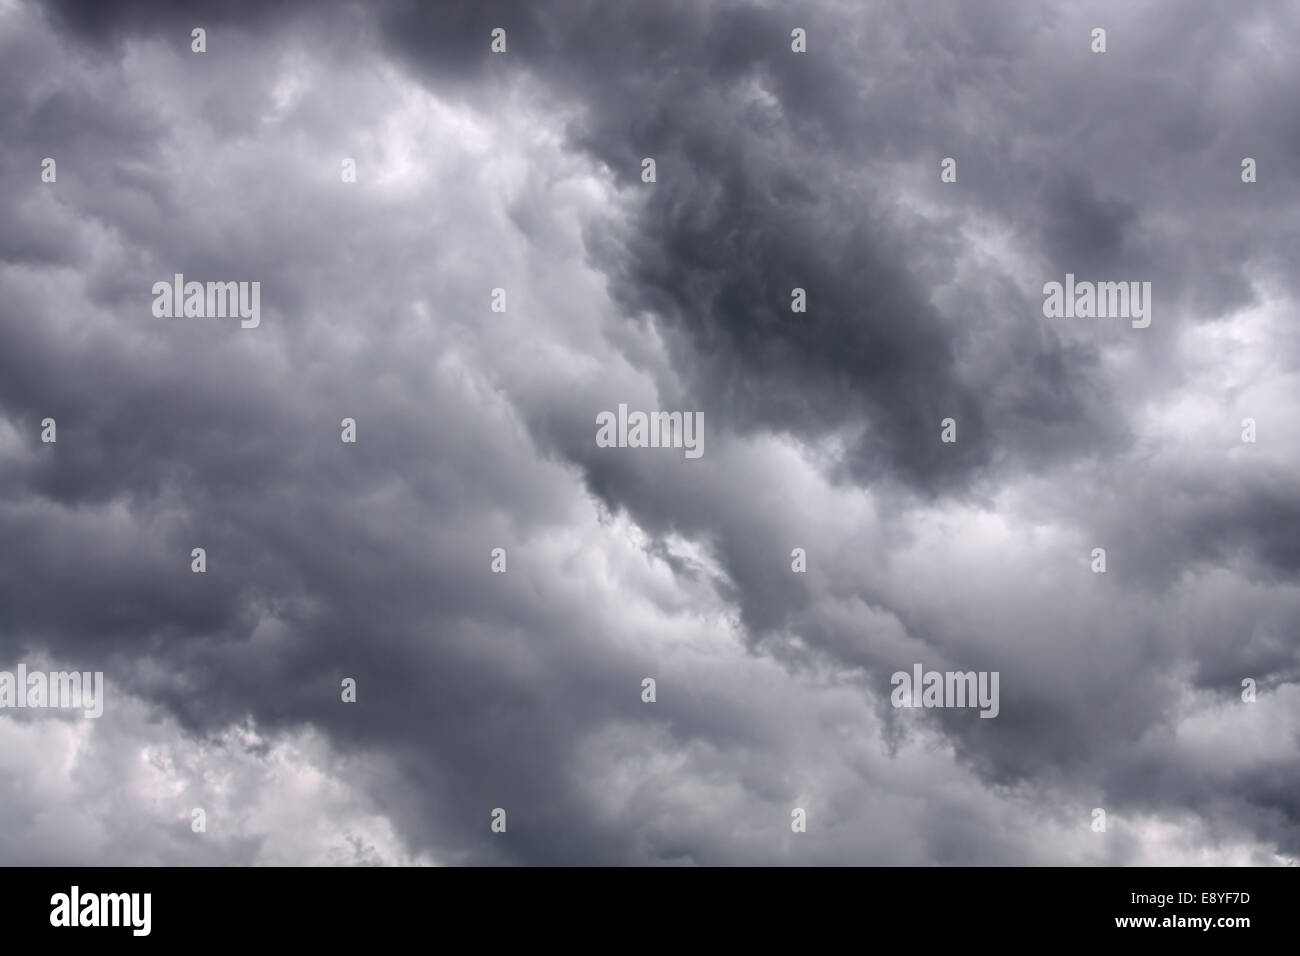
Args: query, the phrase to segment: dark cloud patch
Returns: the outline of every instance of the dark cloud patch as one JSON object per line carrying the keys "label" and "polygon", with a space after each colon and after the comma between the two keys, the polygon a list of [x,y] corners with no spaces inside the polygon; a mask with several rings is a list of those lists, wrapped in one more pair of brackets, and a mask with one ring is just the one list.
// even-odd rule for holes
{"label": "dark cloud patch", "polygon": [[207,0],[181,5],[158,0],[110,0],[101,4],[90,0],[56,0],[42,7],[58,29],[92,46],[100,46],[119,42],[125,37],[143,34],[174,34],[188,49],[191,29],[202,27],[210,32],[213,26],[234,26],[243,31],[256,31],[268,29],[286,15],[303,9],[303,5],[294,0]]}

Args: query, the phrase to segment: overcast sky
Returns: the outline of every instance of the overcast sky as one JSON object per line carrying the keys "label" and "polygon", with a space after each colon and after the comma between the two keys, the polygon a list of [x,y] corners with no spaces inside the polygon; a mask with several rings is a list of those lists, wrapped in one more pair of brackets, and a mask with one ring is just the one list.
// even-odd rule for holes
{"label": "overcast sky", "polygon": [[[109,687],[102,719],[56,710],[0,710],[0,862],[12,864],[1294,864],[1300,854],[1300,119],[1300,6],[1279,2],[594,2],[169,3],[0,1],[0,669],[103,671]],[[914,666],[1000,674],[1000,712],[892,707],[891,675]],[[703,450],[598,447],[595,416],[618,408],[703,412]],[[1043,284],[1077,280],[1151,282],[1151,320],[1043,317]],[[260,323],[154,315],[154,282],[260,281]]]}

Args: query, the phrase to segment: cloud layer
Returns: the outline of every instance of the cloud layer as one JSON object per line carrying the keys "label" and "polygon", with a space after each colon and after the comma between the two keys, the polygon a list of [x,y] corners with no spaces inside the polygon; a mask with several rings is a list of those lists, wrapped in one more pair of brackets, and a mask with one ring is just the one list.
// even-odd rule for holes
{"label": "cloud layer", "polygon": [[[1295,13],[1271,4],[970,4],[500,3],[234,4],[188,14],[162,3],[33,4],[0,4],[0,133],[0,670],[24,661],[106,673],[111,697],[99,722],[5,712],[4,863],[1292,864],[1300,850],[1300,519],[1296,227]],[[594,416],[619,405],[704,412],[705,454],[597,447]],[[1001,713],[892,708],[890,674],[913,666],[1000,672]],[[1152,282],[1153,323],[1042,317],[1042,285],[1065,276]],[[179,273],[198,281],[261,281],[262,324],[153,317],[151,285]],[[791,28],[807,29],[808,53],[791,53]],[[942,158],[958,159],[957,183],[939,181]],[[1089,52],[1094,26],[1107,28],[1108,52]],[[192,808],[207,809],[208,833],[189,830]],[[1240,181],[1244,156],[1258,160],[1259,182]],[[357,444],[340,442],[341,419],[356,419]],[[207,574],[190,572],[193,547],[207,550]],[[207,53],[191,52],[191,28],[207,30]],[[357,703],[339,700],[343,677],[357,680]],[[791,573],[792,549],[806,549],[808,573]],[[807,290],[807,313],[790,312],[793,288]]]}

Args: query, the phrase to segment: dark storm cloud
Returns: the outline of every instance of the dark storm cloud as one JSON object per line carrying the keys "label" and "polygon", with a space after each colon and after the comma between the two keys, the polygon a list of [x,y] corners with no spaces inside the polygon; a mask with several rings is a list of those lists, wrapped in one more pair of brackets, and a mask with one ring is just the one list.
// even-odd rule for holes
{"label": "dark storm cloud", "polygon": [[[1300,137],[1275,106],[1295,67],[1253,54],[1262,25],[1295,26],[1267,6],[1198,6],[1158,17],[1107,8],[1112,54],[1086,53],[1087,19],[1025,3],[786,9],[729,4],[500,3],[213,7],[206,22],[172,4],[56,4],[46,13],[70,62],[97,50],[107,83],[26,84],[40,58],[9,38],[3,141],[6,222],[0,241],[7,268],[71,266],[85,283],[82,308],[107,317],[80,330],[44,315],[50,286],[24,284],[1,306],[0,406],[33,453],[0,478],[3,490],[0,615],[6,658],[45,648],[114,678],[202,734],[251,714],[266,728],[320,727],[340,749],[392,758],[368,786],[410,841],[453,860],[587,862],[786,860],[769,837],[741,840],[710,781],[737,781],[745,809],[789,811],[797,755],[840,809],[895,786],[896,765],[835,771],[862,734],[823,737],[833,706],[792,701],[793,730],[736,676],[637,649],[651,615],[609,601],[546,542],[577,527],[566,461],[605,505],[630,513],[691,599],[705,604],[709,582],[738,615],[744,641],[805,675],[825,665],[877,707],[893,744],[911,733],[886,702],[888,673],[912,663],[1003,670],[1003,714],[993,722],[940,711],[932,722],[987,781],[1120,802],[1124,810],[1205,812],[1224,833],[1294,850],[1294,744],[1281,739],[1230,788],[1202,753],[1163,753],[1142,738],[1180,720],[1181,668],[1218,700],[1248,671],[1276,691],[1295,674],[1294,593],[1263,606],[1241,578],[1294,583],[1296,490],[1276,460],[1231,483],[1221,463],[1147,466],[1133,439],[1139,403],[1187,383],[1174,332],[1252,303],[1260,274],[1294,290],[1279,268],[1296,248],[1292,186],[1277,182]],[[523,84],[566,110],[565,144],[609,169],[628,214],[588,224],[588,251],[610,283],[609,341],[651,322],[666,340],[667,363],[644,363],[666,405],[706,411],[710,444],[702,467],[597,453],[590,414],[619,400],[619,373],[571,393],[526,391],[494,357],[482,362],[508,408],[482,401],[434,359],[469,337],[503,243],[449,180],[409,209],[399,200],[352,200],[292,178],[295,135],[319,132],[329,167],[372,100],[314,93],[268,134],[272,54],[305,34],[336,64],[371,53],[360,24],[429,89],[489,117]],[[237,30],[243,39],[157,81],[191,90],[192,133],[264,150],[250,167],[188,166],[175,128],[122,77],[122,41],[159,37],[184,52],[194,25]],[[1020,862],[1037,850],[991,831],[983,810],[959,818],[937,797],[916,814],[897,808],[898,844],[873,820],[852,832],[884,862]],[[263,279],[269,316],[257,351],[227,329],[185,324],[139,333],[151,281],[172,274]],[[1069,272],[1154,281],[1158,308],[1151,330],[1054,328],[1041,318],[1041,283]],[[984,508],[1022,529],[1058,521],[1085,537],[944,566],[949,547],[918,514],[927,506]],[[783,436],[812,447],[828,435],[848,436],[844,454],[823,461],[827,501],[796,497],[743,441]],[[1255,640],[1227,646],[1198,622],[1194,574],[1222,570],[1227,626],[1265,619]],[[685,756],[674,769],[641,775],[623,810],[602,806],[619,770],[659,748]],[[555,268],[547,210],[518,206],[531,258]],[[1025,474],[1060,484],[1030,503],[995,498]],[[671,532],[703,544],[722,567],[716,577],[673,550]],[[1236,154],[1258,154],[1271,177],[1243,199]],[[46,154],[60,156],[60,192],[35,195],[32,171]],[[1095,538],[1108,544],[1116,572],[1099,579],[1077,564]],[[857,530],[838,516],[856,485],[878,513]],[[649,719],[635,692],[644,673],[660,674],[662,703]],[[433,297],[437,336],[402,310],[422,295]],[[512,839],[496,840],[485,825],[491,807],[510,807]],[[805,542],[814,558],[808,580],[789,573],[789,548]],[[486,574],[488,548],[512,541],[508,576]],[[363,456],[337,442],[343,414],[360,422]],[[190,546],[208,547],[210,571],[199,585],[187,566]],[[513,413],[555,465],[512,441]],[[37,422],[58,417],[59,445],[37,445]],[[358,678],[360,704],[337,703],[340,676]],[[959,185],[938,183],[939,158],[959,158]],[[810,54],[789,53],[790,26],[809,28]],[[488,32],[508,29],[510,55],[489,55]],[[657,157],[659,183],[639,184],[640,157]],[[812,844],[818,861],[845,862],[835,842]],[[938,442],[941,418],[958,419],[958,444]],[[808,314],[789,313],[792,287],[808,289]],[[983,253],[990,225],[1011,251]],[[440,215],[437,242],[418,227]]]}
{"label": "dark storm cloud", "polygon": [[[6,473],[5,539],[23,543],[0,554],[7,661],[47,649],[83,668],[103,668],[120,689],[159,705],[195,734],[212,733],[250,713],[267,732],[307,725],[323,729],[340,749],[385,752],[396,764],[388,777],[366,781],[411,841],[447,859],[615,862],[692,852],[641,847],[636,828],[590,813],[590,783],[575,771],[579,745],[592,730],[632,720],[629,740],[662,725],[669,741],[707,733],[714,746],[755,737],[732,707],[682,668],[628,648],[640,624],[579,586],[551,580],[552,554],[531,555],[529,541],[568,529],[558,476],[541,474],[506,422],[486,420],[473,395],[428,379],[440,351],[426,329],[413,328],[400,300],[440,291],[456,259],[444,242],[397,251],[385,240],[428,215],[402,206],[382,215],[305,184],[286,192],[281,167],[255,166],[239,185],[243,216],[226,214],[232,184],[214,149],[196,183],[173,174],[161,157],[188,160],[170,128],[148,147],[92,157],[67,140],[49,139],[60,162],[60,190],[41,193],[18,162],[12,192],[20,201],[52,203],[40,214],[82,214],[66,236],[83,280],[44,300],[40,282],[14,283],[3,313],[7,344],[0,395],[25,447],[36,449]],[[263,338],[200,322],[150,323],[148,288],[175,268],[192,277],[261,276],[265,285]],[[658,721],[639,701],[639,681],[649,671],[674,684]],[[124,158],[143,162],[134,175],[147,201],[124,207],[119,186]],[[492,840],[486,813],[499,804],[510,809],[513,841]],[[343,413],[360,421],[362,456],[337,442]],[[511,575],[488,576],[488,548],[510,546]],[[264,50],[243,48],[241,73],[263,83]],[[476,249],[453,203],[438,203],[447,228]],[[92,241],[95,222],[108,222],[130,257]],[[361,702],[351,711],[337,700],[342,675],[358,679]],[[59,443],[40,446],[37,423],[48,413],[59,421]],[[202,579],[188,571],[194,545],[207,548],[209,572]],[[121,96],[113,76],[87,98]],[[468,311],[460,296],[438,303],[438,313]],[[407,279],[389,265],[408,258],[421,267]],[[378,275],[385,283],[376,303],[365,300]],[[252,90],[251,108],[265,108],[267,92]]]}
{"label": "dark storm cloud", "polygon": [[[1295,232],[1276,216],[1258,229],[1258,195],[1242,195],[1237,156],[1222,142],[1237,136],[1242,151],[1278,157],[1268,105],[1294,67],[1262,61],[1255,88],[1208,97],[1203,76],[1220,77],[1229,51],[1249,57],[1251,20],[1203,3],[1187,17],[1136,22],[1114,7],[1092,14],[1110,28],[1112,51],[1104,60],[1086,51],[1092,20],[1009,4],[937,6],[903,16],[890,4],[878,8],[879,32],[849,14],[687,3],[624,11],[583,7],[583,17],[566,18],[561,4],[547,14],[546,48],[524,20],[519,62],[581,101],[586,110],[568,133],[634,191],[640,156],[655,156],[660,174],[624,237],[601,236],[595,254],[611,275],[612,293],[629,315],[654,314],[669,335],[686,402],[697,401],[716,429],[784,431],[805,440],[847,419],[866,428],[850,455],[852,476],[863,483],[896,477],[912,489],[961,487],[983,465],[1034,470],[1123,451],[1128,444],[1127,411],[1113,400],[1094,344],[1062,341],[1043,327],[1038,285],[1070,271],[1082,277],[1152,278],[1158,302],[1150,340],[1133,344],[1159,381],[1170,372],[1158,348],[1181,323],[1216,317],[1253,303],[1246,269],[1275,269],[1274,242]],[[1186,569],[1240,549],[1291,575],[1297,495],[1263,490],[1255,480],[1226,497],[1217,477],[1192,491],[1197,508],[1164,508],[1162,487],[1109,489],[1133,501],[1107,508],[1107,540],[1133,562],[1125,581],[1168,584]],[[745,525],[713,515],[693,525],[672,494],[642,479],[643,471],[577,442],[564,442],[602,498],[629,508],[648,527],[714,535],[748,623],[757,633],[794,627],[822,647],[844,646],[809,614],[812,599]],[[928,281],[945,273],[923,250],[962,251],[950,230],[979,214],[1006,221],[1040,260],[1021,263],[1025,273],[970,290],[967,310],[942,312],[927,299]],[[505,8],[470,16],[395,15],[389,25],[393,44],[418,70],[440,76],[442,46],[480,51],[467,72],[487,76],[492,59],[483,38],[492,25],[515,25]],[[901,158],[934,170],[947,153],[961,157],[962,186],[933,192],[964,211],[934,224],[910,221],[889,208],[890,185],[854,169]],[[961,380],[955,341],[995,356],[976,383]],[[811,55],[790,56],[787,35],[792,24],[809,27]],[[778,102],[766,111],[742,95],[747,81],[759,82]],[[956,417],[962,435],[955,449],[937,442],[938,421]],[[789,289],[809,289],[809,315],[789,314]],[[1295,196],[1294,185],[1273,181],[1268,192]],[[1156,230],[1155,221],[1168,216],[1182,228]],[[1201,65],[1202,71],[1163,69],[1165,63]]]}
{"label": "dark storm cloud", "polygon": [[[419,350],[393,308],[334,313],[320,287],[336,287],[345,302],[385,273],[361,206],[316,199],[315,228],[304,229],[302,194],[285,193],[263,166],[243,183],[244,217],[223,215],[230,183],[215,173],[174,193],[159,131],[149,137],[130,103],[123,151],[76,122],[86,103],[71,97],[53,105],[78,137],[63,137],[52,123],[43,148],[60,159],[58,201],[31,189],[38,159],[11,162],[8,194],[18,202],[51,202],[39,215],[71,209],[115,226],[115,237],[136,253],[126,262],[85,240],[84,218],[55,251],[81,269],[87,302],[69,288],[42,301],[40,286],[15,284],[5,307],[0,402],[33,453],[6,475],[5,547],[0,553],[6,663],[48,648],[80,668],[105,670],[120,689],[159,704],[195,733],[212,732],[250,712],[268,730],[306,724],[323,728],[343,748],[381,748],[401,760],[400,794],[389,808],[417,843],[471,847],[480,859],[620,859],[629,836],[584,834],[567,753],[595,712],[626,709],[646,668],[610,656],[580,609],[539,607],[535,594],[554,590],[529,578],[526,541],[553,522],[536,475],[512,461],[520,452],[454,390],[430,392],[427,350]],[[195,278],[261,277],[267,336],[252,343],[227,326],[178,322],[143,335],[152,282],[177,270]],[[503,803],[524,837],[512,845],[464,842],[486,829],[488,810]],[[5,140],[32,141],[47,107],[9,113]],[[121,163],[145,162],[138,179],[148,202],[121,207]],[[368,455],[350,457],[338,438],[338,420],[355,415]],[[513,573],[505,580],[487,575],[487,552],[493,543],[511,544]],[[357,242],[349,268],[323,277],[313,262],[346,250],[338,236]],[[355,349],[338,346],[338,323],[365,323],[371,342]],[[357,678],[361,702],[350,712],[339,702],[339,680]],[[159,29],[158,21],[131,13],[109,33]],[[39,445],[39,420],[48,414],[60,422],[57,445]],[[190,547],[208,549],[208,575],[189,572]],[[243,46],[238,55],[255,74],[262,49]],[[21,249],[23,222],[9,220],[8,241]]]}
{"label": "dark storm cloud", "polygon": [[[936,171],[947,144],[923,141],[916,123],[916,89],[891,79],[879,90],[864,90],[862,62],[872,62],[887,77],[916,37],[866,37],[854,17],[730,4],[678,3],[619,8],[560,4],[548,9],[540,39],[527,20],[520,26],[519,63],[582,104],[583,112],[566,133],[612,169],[617,182],[648,197],[626,236],[595,236],[594,256],[612,275],[612,294],[629,314],[653,313],[672,338],[673,356],[689,398],[707,408],[717,426],[740,433],[769,428],[809,438],[850,421],[869,426],[849,455],[853,475],[862,480],[897,477],[913,488],[959,488],[1024,431],[1045,454],[1086,454],[1113,433],[1115,415],[1078,399],[1087,387],[1088,359],[1065,361],[1066,348],[1033,332],[1029,320],[993,331],[1015,362],[1018,389],[1001,393],[961,378],[952,342],[958,329],[983,323],[983,310],[1007,305],[977,302],[971,311],[945,316],[929,301],[924,249],[956,247],[944,224],[901,222],[892,205],[891,185],[871,164],[907,154]],[[495,74],[484,38],[492,24],[510,26],[519,9],[484,11],[475,6],[472,16],[428,9],[395,13],[388,22],[392,45],[418,70],[439,79],[447,65],[444,49],[479,50],[471,76]],[[1042,449],[1044,431],[1032,426],[1048,393],[1071,439]],[[802,58],[789,53],[789,30],[795,22],[809,28],[814,53]],[[966,439],[953,446],[938,443],[940,421],[955,417]],[[930,118],[939,131],[954,123],[956,103],[941,101]],[[647,189],[637,180],[643,155],[657,159],[658,183]],[[747,84],[760,83],[778,103],[773,109],[746,99]],[[807,289],[808,314],[791,314],[791,289]],[[1063,236],[1066,243],[1109,237]],[[1019,30],[1007,6],[1008,29]]]}
{"label": "dark storm cloud", "polygon": [[[1115,586],[1168,590],[1181,576],[1242,554],[1294,584],[1298,493],[1270,464],[1235,485],[1212,471],[1147,475],[1129,450],[1129,410],[1119,403],[1097,350],[1114,329],[1066,342],[1043,324],[1038,288],[1064,275],[1153,281],[1157,314],[1148,338],[1131,340],[1148,382],[1122,381],[1132,393],[1184,384],[1167,348],[1180,328],[1257,304],[1254,281],[1294,283],[1275,250],[1295,247],[1295,229],[1283,211],[1300,198],[1284,174],[1243,195],[1238,162],[1247,154],[1287,169],[1289,133],[1274,124],[1275,95],[1295,85],[1294,65],[1257,52],[1262,20],[1295,32],[1291,15],[1259,4],[1242,17],[1207,3],[1173,17],[1136,20],[1118,7],[1067,17],[1016,4],[933,6],[906,16],[882,4],[879,33],[852,15],[685,3],[623,13],[586,7],[582,19],[547,16],[549,50],[527,31],[520,62],[585,105],[569,137],[610,166],[617,181],[646,197],[624,236],[601,235],[594,252],[627,316],[652,314],[669,338],[676,382],[664,391],[705,410],[715,430],[784,432],[806,441],[846,421],[865,427],[847,462],[854,481],[870,485],[894,478],[914,492],[985,488],[996,476],[1110,459],[1111,481],[1091,523],[1125,564]],[[1115,683],[1112,662],[1072,675],[1083,687],[1073,701],[1041,669],[1063,653],[1045,616],[1040,628],[979,634],[976,645],[1003,668],[1013,695],[1003,718],[987,729],[946,713],[941,720],[966,756],[999,780],[1023,780],[1053,766],[1110,781],[1114,797],[1151,806],[1177,804],[1200,787],[1148,753],[1145,773],[1126,763],[1127,787],[1100,769],[1137,729],[1169,720],[1178,692],[1166,668],[1188,655],[1233,695],[1241,672],[1294,677],[1295,639],[1283,639],[1272,655],[1211,664],[1219,650],[1187,645],[1178,620],[1107,616],[1106,653],[1133,661]],[[899,663],[860,646],[822,616],[824,599],[793,580],[762,522],[742,504],[696,516],[681,507],[682,485],[562,439],[602,498],[629,509],[645,527],[712,539],[753,638],[792,632],[846,664],[867,667],[877,683]],[[955,234],[974,216],[1005,223],[1029,254],[1014,273],[970,285],[959,309],[936,307],[928,292],[952,270],[931,251],[965,252]],[[931,222],[892,208],[889,162],[911,162],[937,180],[937,159],[959,155],[963,184],[928,198],[951,200],[959,211]],[[971,634],[956,620],[930,621],[867,589],[927,645],[969,667]],[[404,15],[390,31],[394,45],[421,71],[430,69],[433,26]],[[1294,822],[1300,807],[1245,791],[1228,802],[1246,819],[1264,802]],[[483,23],[454,20],[458,46],[480,49],[479,75],[488,69]],[[1112,50],[1105,61],[1087,52],[1086,38],[1097,17],[1110,31]],[[938,421],[951,414],[961,425],[956,450],[937,443]],[[789,27],[808,26],[813,54],[789,55]],[[659,182],[648,189],[635,181],[641,156],[657,158]],[[986,357],[977,380],[962,375],[962,350]],[[793,286],[809,290],[809,315],[788,313]],[[745,98],[751,80],[776,99],[767,107]],[[1026,592],[1021,599],[1048,608],[1064,595]]]}
{"label": "dark storm cloud", "polygon": [[305,7],[296,0],[200,0],[184,4],[170,3],[165,0],[111,0],[101,3],[90,0],[55,0],[43,6],[57,27],[93,46],[102,46],[130,36],[180,31],[178,36],[187,38],[193,28],[232,25],[243,31],[264,29],[289,13]]}

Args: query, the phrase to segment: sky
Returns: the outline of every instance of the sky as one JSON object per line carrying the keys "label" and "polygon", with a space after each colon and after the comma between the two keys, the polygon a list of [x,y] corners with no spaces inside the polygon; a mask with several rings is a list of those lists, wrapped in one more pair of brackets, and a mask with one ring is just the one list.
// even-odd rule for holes
{"label": "sky", "polygon": [[[172,4],[155,0],[0,0],[0,670],[103,672],[103,716],[62,708],[0,708],[0,863],[27,865],[1295,865],[1300,855],[1300,227],[1299,7],[1279,2],[721,2],[701,0]],[[703,415],[702,450],[602,446],[597,416],[619,408]],[[1150,326],[1121,317],[1045,316],[1045,283],[1150,282]],[[157,314],[154,284],[187,281],[260,283],[260,321]],[[896,706],[893,674],[926,671],[998,674],[999,708]]]}

